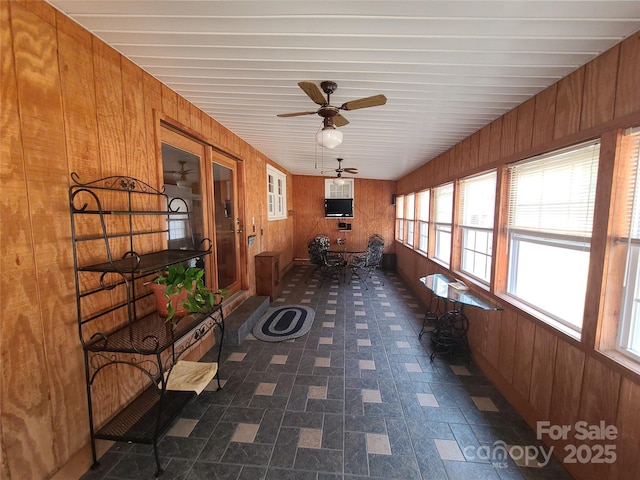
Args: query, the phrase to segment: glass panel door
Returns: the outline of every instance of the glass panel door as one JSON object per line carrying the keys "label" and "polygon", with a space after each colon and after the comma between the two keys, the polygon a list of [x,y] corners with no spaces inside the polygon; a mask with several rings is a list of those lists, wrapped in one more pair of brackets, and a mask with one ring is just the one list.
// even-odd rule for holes
{"label": "glass panel door", "polygon": [[215,243],[217,267],[217,283],[219,288],[235,289],[239,279],[239,249],[238,238],[241,231],[241,223],[237,205],[236,190],[237,184],[236,166],[231,161],[227,162],[222,159],[217,159],[213,163],[213,197],[215,217]]}

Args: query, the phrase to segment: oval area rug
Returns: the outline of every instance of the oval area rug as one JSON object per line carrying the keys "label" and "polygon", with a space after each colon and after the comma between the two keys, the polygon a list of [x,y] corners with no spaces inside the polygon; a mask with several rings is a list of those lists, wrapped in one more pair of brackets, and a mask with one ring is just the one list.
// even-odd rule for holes
{"label": "oval area rug", "polygon": [[313,309],[309,307],[300,305],[289,305],[269,309],[258,321],[253,329],[253,334],[257,339],[269,342],[279,342],[299,337],[306,334],[312,326],[315,314]]}

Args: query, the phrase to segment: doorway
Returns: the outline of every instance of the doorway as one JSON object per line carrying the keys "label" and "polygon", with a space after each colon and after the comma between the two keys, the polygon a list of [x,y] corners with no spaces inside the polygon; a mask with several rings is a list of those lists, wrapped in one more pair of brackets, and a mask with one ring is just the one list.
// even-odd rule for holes
{"label": "doorway", "polygon": [[181,198],[193,213],[191,225],[184,225],[185,219],[176,218],[167,226],[170,248],[183,248],[189,240],[189,229],[191,229],[196,248],[208,248],[207,238],[212,241],[212,253],[197,260],[196,265],[205,268],[207,285],[213,289],[226,289],[231,293],[240,289],[240,253],[238,236],[241,232],[241,218],[237,205],[237,167],[235,162],[217,153],[208,145],[162,125],[161,138],[164,189],[169,201],[173,198]]}

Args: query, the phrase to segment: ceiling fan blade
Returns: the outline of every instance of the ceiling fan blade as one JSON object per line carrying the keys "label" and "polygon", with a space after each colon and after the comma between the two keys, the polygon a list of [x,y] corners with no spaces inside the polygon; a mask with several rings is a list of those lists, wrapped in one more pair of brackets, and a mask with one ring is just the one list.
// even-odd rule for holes
{"label": "ceiling fan blade", "polygon": [[349,167],[350,168],[344,168],[343,171],[347,173],[354,174],[358,174],[358,172],[357,168],[353,168]]}
{"label": "ceiling fan blade", "polygon": [[327,104],[327,99],[325,98],[323,93],[320,89],[315,83],[306,81],[298,82],[298,86],[308,95],[311,100],[317,104],[322,105]]}
{"label": "ceiling fan blade", "polygon": [[359,99],[347,102],[342,105],[339,109],[346,110],[352,110],[371,107],[378,106],[386,104],[387,99],[384,94],[381,94]]}
{"label": "ceiling fan blade", "polygon": [[290,117],[306,115],[314,114],[318,113],[315,111],[307,111],[303,112],[297,112],[282,114],[277,114],[278,117]]}
{"label": "ceiling fan blade", "polygon": [[347,125],[349,122],[344,116],[337,114],[339,115],[334,116],[333,118],[333,122],[334,126],[339,127]]}

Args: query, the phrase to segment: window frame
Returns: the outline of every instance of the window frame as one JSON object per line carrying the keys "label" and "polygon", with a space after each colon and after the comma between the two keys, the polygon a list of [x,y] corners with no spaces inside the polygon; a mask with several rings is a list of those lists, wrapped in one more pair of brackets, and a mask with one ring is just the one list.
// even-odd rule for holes
{"label": "window frame", "polygon": [[[623,135],[621,144],[623,152],[621,160],[626,176],[630,177],[621,188],[621,201],[622,205],[618,204],[617,212],[622,212],[620,223],[616,228],[620,234],[614,240],[616,249],[623,249],[624,264],[623,273],[620,275],[620,269],[615,269],[613,281],[620,285],[620,305],[616,328],[615,349],[627,358],[640,365],[640,220],[638,216],[640,212],[640,126],[628,129]],[[633,349],[631,343],[637,343],[637,349]]]}
{"label": "window frame", "polygon": [[[432,251],[430,257],[435,261],[449,268],[451,267],[453,232],[453,217],[454,205],[455,187],[454,182],[449,182],[439,185],[433,188],[433,195],[431,209],[431,213],[433,233]],[[446,223],[438,218],[439,198],[440,191],[446,195],[451,197],[451,206],[447,207],[450,218]],[[440,247],[445,247],[448,251],[448,258],[444,259],[439,256]],[[443,245],[441,241],[443,235],[448,235],[449,240],[448,245]],[[451,192],[447,192],[450,188]]]}
{"label": "window frame", "polygon": [[[582,334],[588,284],[586,274],[584,278],[585,292],[578,324],[549,311],[542,303],[538,304],[530,298],[525,298],[517,293],[515,286],[520,267],[514,261],[520,242],[565,249],[569,251],[581,250],[587,253],[586,263],[581,264],[588,272],[591,259],[591,241],[593,234],[593,221],[595,209],[595,189],[598,181],[600,152],[600,139],[598,138],[539,155],[506,165],[508,178],[507,195],[501,200],[507,204],[507,217],[505,221],[505,244],[507,253],[505,261],[504,273],[506,282],[501,293],[513,304],[524,307],[532,315],[555,328],[575,338],[580,338]],[[539,204],[538,217],[526,216],[527,212],[536,212],[534,203],[519,212],[513,210],[519,185],[514,186],[514,182],[526,181],[526,177],[519,177],[518,169],[523,166],[536,174],[546,173],[541,177],[546,182],[554,173],[563,172],[562,168],[569,169],[572,179],[584,180],[588,176],[583,172],[588,172],[589,182],[577,186],[576,190],[581,187],[588,192],[586,196],[578,196],[578,203],[569,196],[573,203],[560,202],[556,204],[562,209],[568,207],[567,211],[574,211],[574,203],[586,217],[582,224],[570,225],[575,231],[570,230],[569,224],[557,221],[557,216],[548,215],[544,217],[546,207],[553,204],[546,199]],[[584,157],[570,160],[570,156],[584,149]],[[572,274],[558,270],[557,279],[566,278]],[[536,172],[536,162],[541,162],[539,172]],[[540,198],[547,198],[543,194],[544,190],[540,190]],[[539,224],[535,225],[534,217]],[[531,226],[526,228],[527,221]],[[520,215],[524,210],[525,216]]]}
{"label": "window frame", "polygon": [[[429,256],[429,242],[430,238],[429,231],[431,223],[430,221],[431,199],[431,189],[429,188],[417,192],[416,211],[416,221],[418,226],[417,230],[418,242],[414,249],[423,254]],[[426,197],[426,210],[423,205],[423,201]],[[425,239],[423,244],[423,238]]]}
{"label": "window frame", "polygon": [[[459,247],[459,252],[460,258],[458,268],[460,272],[486,287],[490,286],[493,266],[493,254],[494,232],[496,224],[495,213],[497,189],[497,182],[498,178],[496,169],[487,171],[460,179],[458,183],[459,204],[458,208],[459,210],[458,221],[456,227],[460,236]],[[485,225],[473,225],[465,220],[465,206],[473,204],[478,206],[479,202],[475,202],[471,203],[466,200],[468,186],[487,181],[488,180],[493,191],[488,195],[490,199],[489,205],[491,210],[490,214],[491,220]],[[473,252],[479,256],[483,257],[485,261],[485,277],[478,276],[476,272],[466,268],[465,264],[466,254],[467,250]],[[487,234],[487,252],[478,251],[474,248],[467,248],[466,241],[472,231],[477,238],[477,233]],[[489,228],[488,223],[492,224]],[[478,221],[479,224],[484,222]]]}
{"label": "window frame", "polygon": [[404,208],[404,221],[406,233],[403,243],[407,246],[413,249],[415,242],[415,193],[409,193],[404,196],[405,203]]}
{"label": "window frame", "polygon": [[[266,171],[267,175],[266,178],[267,182],[266,186],[267,192],[267,212],[268,221],[287,219],[287,203],[286,199],[287,195],[286,179],[286,174],[269,164],[267,164]],[[273,184],[269,179],[273,178]]]}
{"label": "window frame", "polygon": [[395,238],[397,242],[404,243],[404,231],[405,233],[404,224],[404,195],[396,195],[395,214],[396,217]]}

